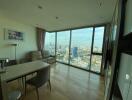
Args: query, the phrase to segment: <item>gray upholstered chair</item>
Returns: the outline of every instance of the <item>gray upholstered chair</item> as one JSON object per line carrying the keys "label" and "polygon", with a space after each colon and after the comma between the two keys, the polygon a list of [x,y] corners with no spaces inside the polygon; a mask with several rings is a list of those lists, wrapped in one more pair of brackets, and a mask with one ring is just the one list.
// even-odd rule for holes
{"label": "gray upholstered chair", "polygon": [[32,61],[36,60],[40,60],[43,59],[41,52],[42,51],[34,51],[30,52],[31,54],[30,53],[31,59]]}
{"label": "gray upholstered chair", "polygon": [[[26,88],[27,84],[28,84],[35,87],[36,89],[37,96],[38,100],[39,100],[39,96],[38,89],[39,88],[43,85],[48,82],[49,84],[50,90],[51,92],[51,88],[50,77],[50,67],[47,67],[42,70],[38,71],[36,76],[30,79],[25,82],[25,90],[26,90]],[[25,91],[25,92],[26,92],[26,91]]]}
{"label": "gray upholstered chair", "polygon": [[8,94],[8,100],[20,100],[20,99],[22,95],[20,91],[12,91],[12,92]]}

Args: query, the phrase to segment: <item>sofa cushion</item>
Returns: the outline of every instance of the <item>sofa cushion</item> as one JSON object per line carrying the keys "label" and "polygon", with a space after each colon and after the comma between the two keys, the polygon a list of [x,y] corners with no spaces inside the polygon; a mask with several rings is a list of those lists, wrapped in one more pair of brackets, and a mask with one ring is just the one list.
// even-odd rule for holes
{"label": "sofa cushion", "polygon": [[32,51],[31,54],[32,61],[37,60],[41,60],[42,58],[42,56],[41,51]]}

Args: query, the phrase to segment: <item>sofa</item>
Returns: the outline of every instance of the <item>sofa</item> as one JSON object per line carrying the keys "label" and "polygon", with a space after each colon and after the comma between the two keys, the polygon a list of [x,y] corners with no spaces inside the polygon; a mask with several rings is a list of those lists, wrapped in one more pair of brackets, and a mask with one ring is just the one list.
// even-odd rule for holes
{"label": "sofa", "polygon": [[56,60],[55,56],[51,56],[48,50],[43,50],[42,52],[40,51],[31,51],[30,53],[30,57],[31,61],[40,60],[41,60],[50,64],[57,62],[56,61]]}

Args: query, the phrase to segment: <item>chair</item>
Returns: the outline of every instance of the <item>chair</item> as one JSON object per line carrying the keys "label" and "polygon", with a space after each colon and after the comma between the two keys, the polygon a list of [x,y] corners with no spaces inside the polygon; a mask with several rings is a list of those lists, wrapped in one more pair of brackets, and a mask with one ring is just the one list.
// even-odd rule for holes
{"label": "chair", "polygon": [[20,99],[22,95],[20,91],[14,91],[10,93],[9,92],[8,99],[9,100],[20,100]]}
{"label": "chair", "polygon": [[25,82],[25,95],[26,93],[26,88],[27,84],[28,84],[35,87],[37,95],[38,100],[39,100],[39,96],[38,89],[39,88],[47,82],[49,83],[50,90],[51,92],[51,88],[50,77],[50,67],[47,67],[43,69],[38,71],[36,76],[31,78],[32,79],[30,79],[26,81]]}
{"label": "chair", "polygon": [[31,59],[32,61],[36,60],[40,60],[43,59],[41,52],[42,51],[34,51],[30,52],[31,54]]}
{"label": "chair", "polygon": [[[42,56],[41,51],[32,51],[29,53],[29,57],[30,61],[41,60],[42,60]],[[32,72],[32,77],[35,73],[37,72],[33,73]],[[29,75],[25,76],[26,77]]]}

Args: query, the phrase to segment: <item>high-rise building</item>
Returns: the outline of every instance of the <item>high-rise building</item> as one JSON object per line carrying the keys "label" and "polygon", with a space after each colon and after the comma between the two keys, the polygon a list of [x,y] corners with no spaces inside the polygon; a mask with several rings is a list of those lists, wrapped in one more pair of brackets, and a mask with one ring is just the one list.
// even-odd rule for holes
{"label": "high-rise building", "polygon": [[72,57],[78,57],[78,47],[73,47],[72,50]]}

